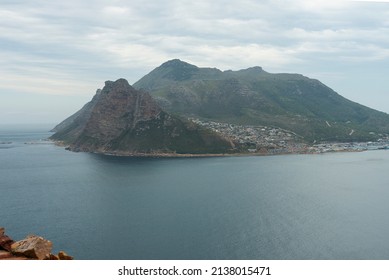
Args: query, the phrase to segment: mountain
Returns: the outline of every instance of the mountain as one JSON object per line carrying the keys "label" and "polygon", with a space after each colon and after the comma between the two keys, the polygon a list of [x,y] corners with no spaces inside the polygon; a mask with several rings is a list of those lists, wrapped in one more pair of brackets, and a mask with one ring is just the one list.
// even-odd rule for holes
{"label": "mountain", "polygon": [[139,155],[178,154],[195,154],[226,153],[231,151],[233,144],[228,140],[187,120],[171,115],[163,110],[148,93],[134,89],[123,78],[113,82],[107,80],[103,89],[97,91],[93,99],[80,110],[58,125],[52,130],[56,132],[50,139],[60,141],[69,146],[69,150],[124,155]]}
{"label": "mountain", "polygon": [[201,68],[179,60],[175,59],[162,64],[134,84],[134,88],[147,90],[166,111],[184,116],[243,125],[261,125],[278,127],[292,131],[304,137],[305,141],[362,141],[375,140],[384,134],[389,133],[389,115],[369,108],[346,99],[319,81],[299,74],[272,74],[265,71],[260,67],[254,67],[238,71],[222,71],[215,68]]}

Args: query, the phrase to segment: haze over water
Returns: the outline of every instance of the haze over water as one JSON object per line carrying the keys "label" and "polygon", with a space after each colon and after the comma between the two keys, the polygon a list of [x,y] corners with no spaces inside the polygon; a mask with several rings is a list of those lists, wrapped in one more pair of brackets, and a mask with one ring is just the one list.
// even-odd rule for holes
{"label": "haze over water", "polygon": [[20,239],[31,233],[43,236],[54,243],[54,251],[64,250],[77,259],[389,259],[389,171],[389,151],[373,151],[358,153],[342,153],[318,155],[297,155],[262,157],[241,157],[182,159],[148,159],[115,157],[83,153],[73,153],[51,144],[27,144],[50,136],[42,129],[30,129],[26,132],[2,128],[0,133],[0,190],[2,199],[0,203],[0,225],[6,228],[7,234],[16,239]]}

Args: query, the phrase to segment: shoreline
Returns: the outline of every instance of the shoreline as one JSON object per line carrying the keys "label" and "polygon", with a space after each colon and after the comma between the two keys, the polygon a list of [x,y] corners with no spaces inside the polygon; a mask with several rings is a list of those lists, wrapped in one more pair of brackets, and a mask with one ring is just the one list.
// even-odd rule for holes
{"label": "shoreline", "polygon": [[[219,157],[237,157],[260,156],[267,156],[290,155],[317,155],[331,153],[337,153],[362,152],[372,150],[383,150],[379,148],[371,149],[363,149],[351,148],[332,150],[324,150],[322,151],[313,149],[313,146],[305,150],[295,151],[265,152],[238,152],[234,153],[212,154],[192,154],[165,153],[161,152],[149,153],[119,152],[111,151],[93,151],[81,150],[73,149],[62,141],[48,139],[57,146],[66,148],[65,150],[77,153],[80,152],[108,156],[118,157],[141,158],[196,158]],[[338,143],[333,143],[333,145],[340,144]]]}

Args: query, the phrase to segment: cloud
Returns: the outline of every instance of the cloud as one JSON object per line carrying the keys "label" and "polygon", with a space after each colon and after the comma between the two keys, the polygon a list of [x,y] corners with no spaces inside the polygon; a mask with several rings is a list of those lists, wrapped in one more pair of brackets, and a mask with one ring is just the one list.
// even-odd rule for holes
{"label": "cloud", "polygon": [[351,0],[349,1],[356,2],[366,2],[381,3],[389,3],[389,0]]}
{"label": "cloud", "polygon": [[266,69],[295,72],[301,65],[325,58],[333,61],[380,60],[388,58],[388,9],[378,8],[373,4],[322,0],[313,1],[295,0],[283,1],[279,0],[265,1],[244,0],[237,2],[223,0],[205,1],[145,1],[136,0],[129,2],[120,0],[112,1],[78,1],[72,0],[60,2],[38,0],[33,3],[29,1],[5,1],[0,12],[0,56],[4,62],[0,81],[4,88],[14,87],[20,90],[38,91],[47,93],[66,94],[83,91],[102,80],[124,77],[133,82],[166,60],[177,57],[199,65],[237,69],[258,64]]}

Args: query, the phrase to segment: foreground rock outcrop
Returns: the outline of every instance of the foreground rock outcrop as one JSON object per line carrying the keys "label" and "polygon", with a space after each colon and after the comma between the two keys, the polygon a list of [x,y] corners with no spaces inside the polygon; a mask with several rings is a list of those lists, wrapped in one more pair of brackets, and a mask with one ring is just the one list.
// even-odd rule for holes
{"label": "foreground rock outcrop", "polygon": [[233,148],[232,142],[214,132],[203,128],[190,121],[172,115],[164,111],[147,92],[137,90],[130,86],[125,79],[120,79],[114,82],[107,81],[103,89],[98,91],[91,101],[79,111],[54,128],[55,133],[50,139],[66,144],[69,150],[119,155],[136,156],[155,156],[191,154],[216,154],[229,153]]}
{"label": "foreground rock outcrop", "polygon": [[71,260],[74,258],[61,251],[56,255],[51,253],[53,245],[51,241],[47,240],[42,237],[34,235],[29,235],[24,239],[16,242],[6,235],[4,228],[0,228],[0,260],[41,260]]}
{"label": "foreground rock outcrop", "polygon": [[50,255],[53,246],[52,242],[44,239],[44,238],[34,235],[30,235],[24,239],[16,242],[11,245],[11,252],[18,256],[23,256],[34,259],[38,259],[42,260],[46,258],[47,255]]}
{"label": "foreground rock outcrop", "polygon": [[14,242],[13,240],[6,235],[5,236],[5,232],[4,228],[0,228],[0,249],[2,248],[8,251],[11,251],[11,246]]}

